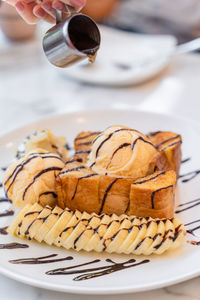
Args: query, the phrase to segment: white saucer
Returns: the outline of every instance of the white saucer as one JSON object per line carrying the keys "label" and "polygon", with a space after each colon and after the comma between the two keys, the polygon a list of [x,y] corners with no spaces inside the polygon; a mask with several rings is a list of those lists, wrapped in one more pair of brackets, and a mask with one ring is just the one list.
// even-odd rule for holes
{"label": "white saucer", "polygon": [[63,75],[86,83],[102,85],[120,86],[124,85],[137,84],[150,79],[166,67],[175,48],[177,42],[174,36],[160,35],[149,35],[130,33],[111,28],[104,26],[100,26],[102,41],[100,49],[97,56],[96,62],[93,65],[86,60],[80,63],[64,69],[57,69]]}

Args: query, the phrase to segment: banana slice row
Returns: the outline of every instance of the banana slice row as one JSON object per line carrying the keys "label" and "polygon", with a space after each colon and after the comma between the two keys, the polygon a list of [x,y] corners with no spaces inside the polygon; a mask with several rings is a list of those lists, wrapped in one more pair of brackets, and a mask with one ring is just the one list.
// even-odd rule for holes
{"label": "banana slice row", "polygon": [[34,239],[41,243],[44,242],[50,245],[62,246],[67,249],[74,249],[77,251],[83,250],[100,252],[105,251],[109,253],[119,253],[140,255],[161,254],[167,250],[179,247],[184,240],[186,232],[183,224],[177,218],[169,219],[138,218],[138,217],[124,215],[118,216],[114,214],[110,215],[104,214],[100,216],[94,214],[82,213],[78,211],[72,211],[68,209],[64,210],[58,207],[52,208],[48,206],[43,207],[36,202],[34,205],[28,204],[21,210],[10,227],[9,230],[11,234],[19,236],[21,238],[26,238],[30,240]]}

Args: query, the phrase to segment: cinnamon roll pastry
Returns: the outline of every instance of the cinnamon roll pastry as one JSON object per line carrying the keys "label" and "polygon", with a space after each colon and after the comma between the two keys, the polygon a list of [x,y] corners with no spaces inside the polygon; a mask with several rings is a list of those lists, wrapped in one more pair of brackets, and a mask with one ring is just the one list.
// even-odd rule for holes
{"label": "cinnamon roll pastry", "polygon": [[42,149],[37,149],[37,150],[30,152],[19,160],[11,165],[6,171],[4,175],[3,182],[5,193],[10,200],[12,200],[13,204],[22,208],[25,204],[30,203],[32,204],[38,202],[43,205],[47,204],[54,207],[57,203],[57,196],[55,183],[55,179],[58,172],[61,171],[64,166],[64,163],[58,154],[48,152]]}
{"label": "cinnamon roll pastry", "polygon": [[166,251],[175,249],[183,243],[186,232],[184,226],[178,218],[166,219],[140,218],[133,216],[122,215],[119,217],[114,214],[110,215],[103,214],[99,216],[94,213],[89,215],[87,212],[72,211],[68,209],[62,210],[56,207],[53,209],[49,207],[43,207],[36,203],[32,207],[29,203],[23,208],[13,222],[9,229],[10,233],[22,238],[34,239],[41,243],[43,241],[49,244],[63,247],[69,249],[101,252],[130,254],[141,255],[162,254]]}
{"label": "cinnamon roll pastry", "polygon": [[158,168],[163,170],[172,169],[176,172],[178,178],[181,163],[181,159],[182,155],[181,148],[182,140],[181,135],[176,133],[164,131],[159,131],[157,132],[153,132],[148,134],[148,136],[153,144],[154,144],[156,148],[160,153],[161,155],[158,161]]}

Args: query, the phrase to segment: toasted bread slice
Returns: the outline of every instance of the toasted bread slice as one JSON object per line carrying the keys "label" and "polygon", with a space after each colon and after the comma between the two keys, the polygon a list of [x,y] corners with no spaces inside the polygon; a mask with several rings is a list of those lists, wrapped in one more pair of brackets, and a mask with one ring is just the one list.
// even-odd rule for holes
{"label": "toasted bread slice", "polygon": [[74,141],[75,154],[74,157],[75,160],[79,160],[83,162],[87,162],[87,158],[91,150],[92,141],[102,132],[93,132],[89,131],[87,132],[82,132],[77,135]]}
{"label": "toasted bread slice", "polygon": [[168,171],[158,171],[151,175],[137,180],[131,185],[130,198],[130,205],[128,209],[128,214],[137,216],[141,217],[164,218],[172,218],[174,214],[174,198],[176,179],[176,173],[172,170]]}
{"label": "toasted bread slice", "polygon": [[161,156],[159,160],[158,161],[158,169],[166,170],[173,169],[176,173],[178,178],[181,163],[181,159],[182,155],[181,148],[182,140],[181,135],[180,135],[176,133],[164,131],[160,131],[156,132],[149,133],[149,135],[148,136],[152,142],[156,147],[161,154]]}

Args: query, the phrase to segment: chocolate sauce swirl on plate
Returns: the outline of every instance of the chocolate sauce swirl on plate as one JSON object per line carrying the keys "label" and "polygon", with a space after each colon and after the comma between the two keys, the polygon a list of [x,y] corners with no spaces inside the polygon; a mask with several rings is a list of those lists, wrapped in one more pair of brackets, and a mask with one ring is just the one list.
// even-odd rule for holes
{"label": "chocolate sauce swirl on plate", "polygon": [[5,210],[2,212],[0,212],[0,217],[10,216],[14,215],[14,211],[12,210]]}
{"label": "chocolate sauce swirl on plate", "polygon": [[9,233],[7,232],[8,226],[5,227],[1,227],[0,230],[0,235],[6,235]]}
{"label": "chocolate sauce swirl on plate", "polygon": [[184,207],[181,209],[179,209],[175,211],[176,214],[177,212],[177,214],[187,210],[192,209],[192,208],[197,206],[200,205],[200,198],[187,202],[184,203],[179,205],[178,207]]}
{"label": "chocolate sauce swirl on plate", "polygon": [[93,261],[86,263],[65,268],[56,269],[52,270],[46,272],[47,275],[69,275],[85,273],[82,275],[77,276],[72,280],[76,281],[80,281],[102,276],[106,275],[122,270],[129,268],[138,266],[150,262],[147,259],[137,263],[135,259],[129,259],[129,260],[122,263],[117,263],[110,259],[106,259],[106,263],[107,262],[111,264],[99,267],[94,268],[82,269],[70,271],[71,270],[80,267],[100,262],[100,260],[98,259]]}
{"label": "chocolate sauce swirl on plate", "polygon": [[184,159],[180,162],[183,164],[191,160],[191,158],[189,157]]}
{"label": "chocolate sauce swirl on plate", "polygon": [[186,183],[197,177],[200,173],[200,169],[198,170],[192,171],[185,174],[180,175],[179,178],[179,180],[180,178],[182,183]]}
{"label": "chocolate sauce swirl on plate", "polygon": [[52,259],[48,259],[51,258],[55,257],[59,254],[54,254],[50,255],[41,257],[33,258],[24,258],[12,260],[9,260],[10,263],[15,264],[45,264],[57,262],[69,260],[73,260],[73,258],[72,256],[68,256],[63,258]]}
{"label": "chocolate sauce swirl on plate", "polygon": [[0,249],[16,249],[22,248],[26,248],[30,247],[26,244],[24,244],[12,242],[13,243],[10,243],[0,244]]}

